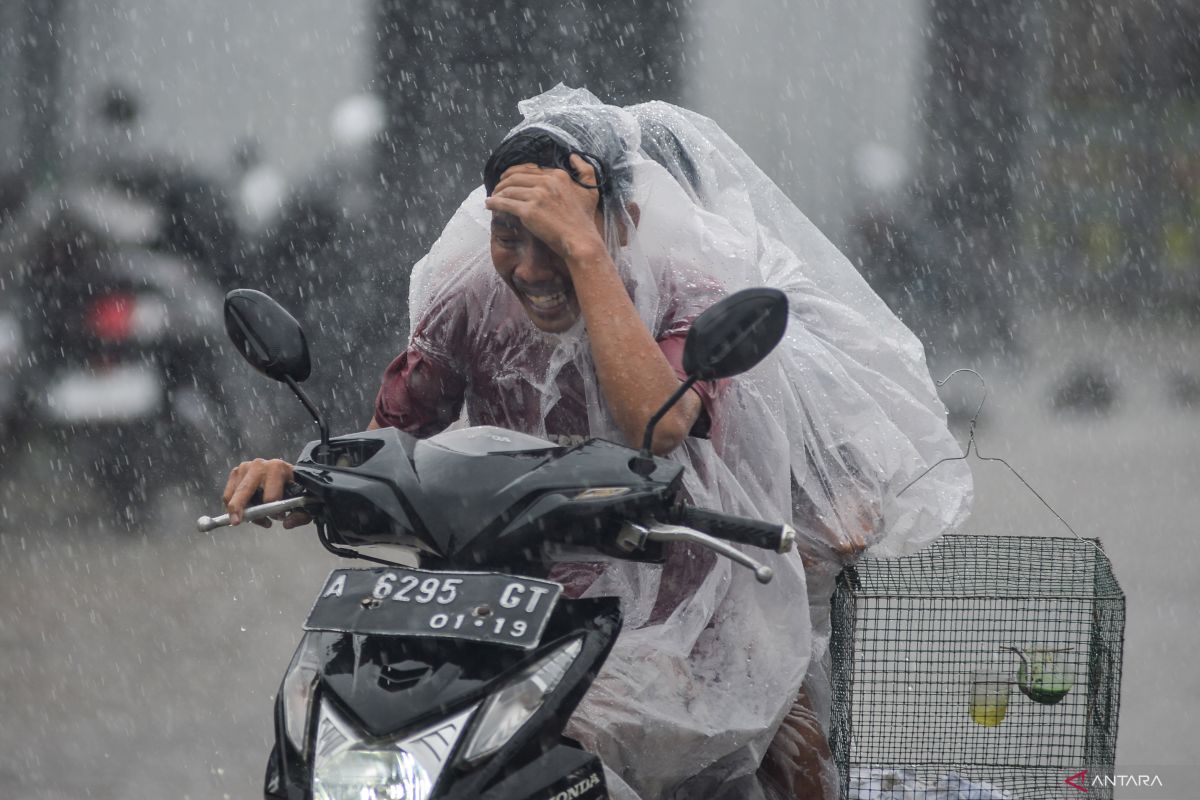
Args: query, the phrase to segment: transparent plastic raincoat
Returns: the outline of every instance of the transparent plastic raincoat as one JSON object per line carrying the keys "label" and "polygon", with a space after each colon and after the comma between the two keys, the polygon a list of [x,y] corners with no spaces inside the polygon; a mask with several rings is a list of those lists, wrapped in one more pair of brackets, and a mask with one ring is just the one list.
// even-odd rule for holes
{"label": "transparent plastic raincoat", "polygon": [[[728,292],[765,284],[785,290],[791,305],[789,329],[779,348],[753,371],[707,389],[705,436],[692,435],[670,456],[686,465],[685,487],[695,505],[796,525],[803,555],[752,553],[775,568],[775,581],[762,587],[750,571],[703,552],[680,547],[660,566],[604,559],[591,552],[556,552],[569,592],[622,596],[626,617],[623,633],[566,731],[603,758],[614,798],[787,796],[759,778],[758,766],[800,691],[814,653],[820,658],[828,638],[809,614],[805,564],[835,567],[869,546],[893,555],[919,547],[962,520],[970,498],[969,476],[950,467],[937,470],[899,498],[896,493],[935,461],[958,452],[930,380],[920,345],[875,296],[845,259],[711,121],[662,103],[624,109],[603,104],[588,92],[560,86],[519,105],[525,120],[508,135],[535,127],[602,167],[601,205],[608,249],[643,323],[661,344],[681,335],[698,313]],[[490,263],[488,213],[482,186],[466,199],[412,275],[410,305],[413,332],[406,359],[425,359],[458,378],[446,414],[458,414],[458,396],[470,424],[499,424],[553,439],[565,433],[623,441],[597,381],[582,320],[560,335],[540,332]],[[775,748],[788,759],[808,743],[785,728]],[[578,430],[565,431],[555,411],[574,403]],[[387,378],[376,413],[386,416]]]}

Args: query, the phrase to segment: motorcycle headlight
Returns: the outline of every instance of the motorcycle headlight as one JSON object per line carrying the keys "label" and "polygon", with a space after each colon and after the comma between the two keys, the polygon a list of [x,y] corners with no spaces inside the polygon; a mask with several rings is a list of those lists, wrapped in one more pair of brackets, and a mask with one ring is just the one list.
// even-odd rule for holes
{"label": "motorcycle headlight", "polygon": [[403,750],[385,750],[351,747],[334,756],[314,774],[314,800],[426,800],[432,792],[432,781],[413,755]]}
{"label": "motorcycle headlight", "polygon": [[528,721],[560,683],[563,677],[582,649],[582,639],[577,638],[553,651],[532,665],[515,678],[504,688],[486,701],[464,749],[462,758],[468,763],[475,764],[498,750]]}
{"label": "motorcycle headlight", "polygon": [[477,706],[472,707],[419,732],[397,739],[384,740],[363,738],[356,729],[326,701],[321,704],[319,724],[314,743],[313,779],[313,800],[427,800],[432,794],[451,753]]}

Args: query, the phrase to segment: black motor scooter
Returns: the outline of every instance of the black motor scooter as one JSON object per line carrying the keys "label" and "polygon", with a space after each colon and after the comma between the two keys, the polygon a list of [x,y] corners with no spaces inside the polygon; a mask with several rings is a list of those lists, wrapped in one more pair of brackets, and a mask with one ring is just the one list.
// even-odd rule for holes
{"label": "black motor scooter", "polygon": [[[494,426],[465,428],[421,440],[392,428],[330,438],[325,423],[298,384],[311,372],[304,332],[286,310],[262,293],[237,289],[225,298],[226,328],[235,344],[256,369],[293,388],[320,426],[322,440],[310,443],[298,459],[290,498],[247,508],[244,519],[259,519],[303,507],[314,519],[321,542],[334,554],[376,561],[377,569],[335,569],[321,588],[276,699],[276,745],[268,760],[265,797],[309,800],[391,799],[586,800],[608,797],[599,759],[562,735],[568,719],[594,679],[622,627],[618,598],[567,599],[548,576],[546,545],[565,543],[628,559],[661,561],[665,542],[686,542],[708,548],[751,569],[763,584],[773,573],[728,542],[787,552],[794,542],[793,529],[685,505],[680,464],[650,455],[653,426],[695,381],[724,378],[752,368],[778,343],[786,327],[787,301],[773,289],[750,289],[728,296],[696,319],[687,340],[683,363],[689,378],[649,423],[642,451],[596,438],[570,448]],[[419,570],[361,549],[373,545],[399,547],[419,561]],[[197,523],[203,532],[229,523],[224,515]]]}

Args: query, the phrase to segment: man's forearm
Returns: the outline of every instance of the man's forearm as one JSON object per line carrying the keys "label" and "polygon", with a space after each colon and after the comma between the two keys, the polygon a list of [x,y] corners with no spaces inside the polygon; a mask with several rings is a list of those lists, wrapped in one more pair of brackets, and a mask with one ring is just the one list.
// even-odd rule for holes
{"label": "man's forearm", "polygon": [[[601,249],[579,248],[568,260],[574,288],[584,317],[598,378],[615,420],[630,444],[640,444],[644,429],[650,418],[679,386],[679,379],[639,315],[607,252]],[[700,408],[699,398],[689,392],[656,429],[654,445],[655,452],[669,452],[681,442],[698,416]]]}

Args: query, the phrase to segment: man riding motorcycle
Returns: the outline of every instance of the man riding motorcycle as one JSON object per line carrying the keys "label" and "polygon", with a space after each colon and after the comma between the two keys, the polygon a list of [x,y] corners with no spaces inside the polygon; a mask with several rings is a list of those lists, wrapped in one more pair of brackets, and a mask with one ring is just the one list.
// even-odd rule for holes
{"label": "man riding motorcycle", "polygon": [[[641,128],[633,114],[561,86],[520,105],[525,118],[493,152],[480,187],[464,202],[412,276],[410,304],[413,332],[408,348],[387,368],[371,427],[391,425],[427,437],[465,415],[472,424],[490,424],[560,441],[596,437],[639,444],[648,419],[680,385],[682,341],[698,312],[729,292],[764,283],[788,289],[794,304],[789,331],[779,350],[746,376],[698,387],[656,427],[652,450],[686,464],[685,487],[696,504],[770,521],[793,522],[816,543],[808,552],[861,548],[884,537],[893,518],[907,537],[914,523],[936,535],[962,515],[967,490],[960,477],[946,479],[940,493],[897,501],[894,493],[936,460],[955,452],[918,347],[865,285],[842,274],[851,266],[818,234],[797,253],[768,208],[759,214],[749,201],[735,218],[712,212],[641,148]],[[805,784],[795,773],[812,772],[814,742],[788,735],[760,772],[763,756],[798,695],[808,667],[812,641],[803,563],[797,554],[772,556],[776,579],[768,588],[701,551],[678,546],[660,567],[561,551],[554,576],[571,596],[620,595],[626,613],[625,629],[566,732],[604,759],[613,797],[781,797]],[[255,492],[278,500],[292,472],[286,461],[259,459],[232,470],[223,497],[232,520],[238,520]],[[798,211],[786,222],[815,232]],[[728,191],[740,177],[736,169],[722,176]],[[298,514],[284,521],[289,528],[306,520]],[[750,162],[738,149],[729,163]],[[814,281],[829,277],[829,292]]]}

